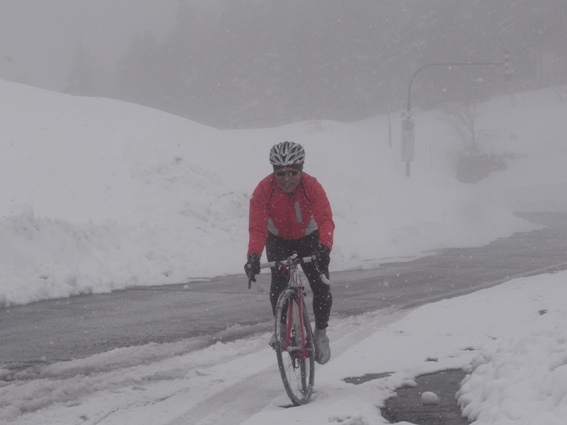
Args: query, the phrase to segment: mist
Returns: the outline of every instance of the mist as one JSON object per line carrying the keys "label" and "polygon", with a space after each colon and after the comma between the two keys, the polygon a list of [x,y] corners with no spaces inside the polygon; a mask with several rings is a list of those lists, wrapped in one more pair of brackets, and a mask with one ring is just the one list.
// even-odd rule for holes
{"label": "mist", "polygon": [[504,78],[504,66],[436,66],[423,71],[414,81],[411,93],[412,105],[417,109],[438,108],[450,102],[479,102],[498,95],[567,84],[567,3],[563,0],[472,0],[465,2],[450,0],[160,0],[54,0],[47,2],[28,0],[1,0],[0,5],[0,78],[73,95],[115,98],[159,109],[217,128],[267,127],[311,119],[330,119],[348,122],[403,109],[408,99],[408,85],[416,70],[430,63],[503,63],[506,51],[510,59],[511,79]]}

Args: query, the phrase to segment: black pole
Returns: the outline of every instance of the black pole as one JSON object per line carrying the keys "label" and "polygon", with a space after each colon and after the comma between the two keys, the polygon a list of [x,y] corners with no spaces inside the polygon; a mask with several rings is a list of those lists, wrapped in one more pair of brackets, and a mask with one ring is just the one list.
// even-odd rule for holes
{"label": "black pole", "polygon": [[425,69],[430,67],[439,66],[449,66],[447,67],[454,66],[492,66],[505,65],[505,62],[466,62],[464,63],[431,63],[423,66],[416,71],[413,75],[410,81],[408,88],[407,104],[407,108],[408,114],[411,110],[411,89],[413,81],[418,74]]}

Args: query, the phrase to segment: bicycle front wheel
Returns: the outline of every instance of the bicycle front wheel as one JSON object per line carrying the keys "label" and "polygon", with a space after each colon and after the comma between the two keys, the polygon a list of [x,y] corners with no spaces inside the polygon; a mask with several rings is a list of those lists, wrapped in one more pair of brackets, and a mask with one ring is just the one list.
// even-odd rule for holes
{"label": "bicycle front wheel", "polygon": [[[291,401],[296,405],[301,405],[306,403],[310,400],[314,386],[315,354],[312,330],[307,311],[303,303],[302,308],[302,320],[300,320],[299,300],[296,293],[293,289],[286,289],[279,297],[276,309],[275,326],[276,341],[275,346],[279,368],[284,387]],[[302,345],[302,336],[305,343]]]}

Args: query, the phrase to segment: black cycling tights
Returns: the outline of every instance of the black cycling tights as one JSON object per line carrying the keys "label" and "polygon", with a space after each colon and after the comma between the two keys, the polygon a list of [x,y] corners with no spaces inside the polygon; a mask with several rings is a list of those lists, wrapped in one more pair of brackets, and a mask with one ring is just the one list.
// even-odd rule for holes
{"label": "black cycling tights", "polygon": [[[315,318],[316,328],[321,329],[325,329],[328,325],[332,304],[332,297],[330,285],[323,283],[314,263],[308,263],[301,266],[309,282],[313,295],[313,309]],[[297,240],[288,240],[269,234],[266,245],[267,260],[270,261],[282,260],[290,256],[295,251],[300,257],[311,256],[317,251],[319,237],[318,230],[305,237]],[[271,268],[272,277],[271,279],[270,298],[274,316],[275,314],[278,297],[287,286],[286,277],[281,269]]]}

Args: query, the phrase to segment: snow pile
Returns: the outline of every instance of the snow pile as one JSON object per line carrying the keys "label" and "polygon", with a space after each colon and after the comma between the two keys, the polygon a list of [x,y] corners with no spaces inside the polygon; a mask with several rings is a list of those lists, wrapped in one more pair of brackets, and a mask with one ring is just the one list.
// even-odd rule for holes
{"label": "snow pile", "polygon": [[[567,333],[565,327],[566,311],[562,310],[560,314],[551,314],[551,320],[540,320],[536,329],[524,336],[513,338],[504,338],[496,344],[490,344],[482,349],[480,355],[472,364],[474,371],[462,383],[459,399],[459,403],[465,416],[476,424],[519,424],[531,425],[536,424],[557,425],[564,424],[567,417]],[[541,310],[539,314],[548,315],[547,310]]]}
{"label": "snow pile", "polygon": [[[0,201],[0,253],[0,303],[4,305],[23,304],[44,299],[87,293],[100,293],[136,285],[154,285],[185,282],[191,279],[241,273],[247,242],[248,199],[257,182],[271,171],[266,155],[273,144],[287,139],[302,143],[307,151],[306,169],[323,183],[332,202],[337,228],[331,270],[376,267],[386,259],[412,258],[445,247],[477,246],[531,227],[524,221],[514,217],[509,208],[495,205],[445,172],[450,158],[439,156],[434,159],[444,166],[433,166],[427,154],[433,146],[445,148],[453,138],[432,114],[418,115],[419,141],[410,179],[399,156],[399,135],[394,136],[394,147],[388,147],[388,123],[382,118],[352,125],[329,121],[302,122],[273,129],[221,131],[158,111],[112,100],[73,97],[0,81],[0,111],[6,119],[0,130],[0,188],[3,195]],[[539,116],[538,126],[547,126],[546,116]],[[510,105],[502,114],[520,111]],[[528,178],[514,181],[519,187]]]}

